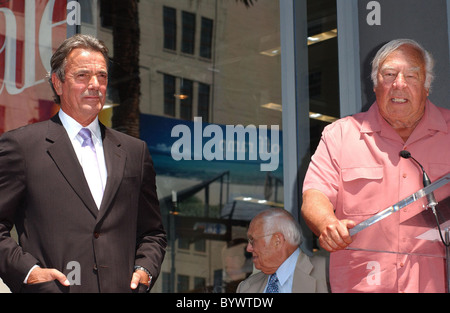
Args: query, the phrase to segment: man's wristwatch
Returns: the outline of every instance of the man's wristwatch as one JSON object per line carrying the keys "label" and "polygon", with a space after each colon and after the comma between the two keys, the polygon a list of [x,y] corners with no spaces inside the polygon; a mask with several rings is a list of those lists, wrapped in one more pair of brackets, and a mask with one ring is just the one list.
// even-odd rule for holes
{"label": "man's wristwatch", "polygon": [[149,271],[145,268],[144,267],[135,265],[134,267],[134,271],[138,270],[142,270],[143,271],[147,274],[149,278],[147,292],[149,291],[152,279],[152,276]]}

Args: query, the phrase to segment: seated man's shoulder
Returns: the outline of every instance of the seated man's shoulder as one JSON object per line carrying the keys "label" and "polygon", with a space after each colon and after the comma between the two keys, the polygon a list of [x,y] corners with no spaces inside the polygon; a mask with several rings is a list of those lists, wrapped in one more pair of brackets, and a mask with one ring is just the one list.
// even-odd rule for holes
{"label": "seated man's shoulder", "polygon": [[260,286],[264,284],[265,286],[265,282],[267,278],[267,275],[262,272],[256,272],[251,275],[240,283],[237,289],[237,292],[254,292],[256,291],[251,291],[250,288],[254,289],[256,285]]}

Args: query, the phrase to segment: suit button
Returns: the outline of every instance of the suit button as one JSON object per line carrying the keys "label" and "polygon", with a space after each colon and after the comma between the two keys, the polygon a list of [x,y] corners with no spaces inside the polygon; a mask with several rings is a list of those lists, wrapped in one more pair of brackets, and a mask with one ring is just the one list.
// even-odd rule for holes
{"label": "suit button", "polygon": [[99,270],[98,269],[96,264],[94,264],[93,269],[95,271]]}
{"label": "suit button", "polygon": [[94,233],[94,238],[97,238],[95,239],[99,238],[100,234],[101,233],[95,232]]}

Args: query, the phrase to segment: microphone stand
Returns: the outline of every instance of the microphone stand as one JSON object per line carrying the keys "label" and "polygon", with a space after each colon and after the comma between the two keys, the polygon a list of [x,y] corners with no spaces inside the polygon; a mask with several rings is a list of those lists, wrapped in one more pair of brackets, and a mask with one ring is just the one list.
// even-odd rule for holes
{"label": "microphone stand", "polygon": [[[433,192],[426,196],[428,204],[427,203],[426,209],[431,208],[432,212],[435,217],[439,234],[441,240],[444,245],[446,252],[446,273],[447,279],[446,283],[447,289],[447,293],[450,293],[450,234],[449,236],[450,231],[449,227],[444,230],[445,240],[443,237],[438,216],[436,209],[437,204],[438,204],[435,198]],[[405,150],[400,151],[400,156],[406,159],[410,158],[421,168],[423,175],[423,184],[425,188],[432,183],[425,171],[423,167],[417,160],[413,158],[410,152]]]}
{"label": "microphone stand", "polygon": [[427,208],[431,208],[432,212],[435,217],[439,234],[441,240],[444,245],[446,252],[446,276],[447,280],[446,283],[447,289],[447,293],[450,293],[450,233],[450,228],[448,227],[444,230],[444,234],[445,240],[443,237],[438,216],[435,207],[438,203],[432,203],[427,205]]}
{"label": "microphone stand", "polygon": [[[444,232],[445,240],[443,237],[438,216],[436,209],[437,204],[433,193],[427,195],[427,200],[428,204],[426,208],[431,208],[432,212],[435,217],[439,234],[441,240],[444,245],[446,252],[446,278],[447,293],[450,293],[450,247],[449,228],[445,228]],[[424,188],[431,184],[431,182],[426,173],[422,167],[423,172],[423,176]]]}

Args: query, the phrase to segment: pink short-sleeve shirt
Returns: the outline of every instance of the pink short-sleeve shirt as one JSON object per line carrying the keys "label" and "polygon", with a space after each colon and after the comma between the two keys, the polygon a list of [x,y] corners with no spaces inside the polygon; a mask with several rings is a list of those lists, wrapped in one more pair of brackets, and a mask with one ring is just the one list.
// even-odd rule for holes
{"label": "pink short-sleeve shirt", "polygon": [[[334,207],[337,218],[353,220],[358,223],[401,200],[423,187],[421,168],[410,159],[404,159],[399,156],[400,150],[408,150],[414,158],[422,164],[432,182],[450,172],[450,110],[440,108],[427,101],[425,115],[405,143],[389,124],[379,114],[377,102],[368,111],[344,118],[326,127],[318,147],[312,159],[303,184],[303,191],[316,188],[327,195]],[[422,206],[416,205],[400,210],[376,225],[375,224],[355,235],[351,247],[357,248],[364,247],[365,252],[348,249],[332,253],[330,257],[330,281],[333,292],[445,292],[445,250],[442,243],[429,241],[424,245],[418,246],[416,238],[424,230],[419,227],[413,226],[408,221],[417,214],[424,210]],[[450,187],[446,186],[439,191],[442,199],[450,194]]]}

